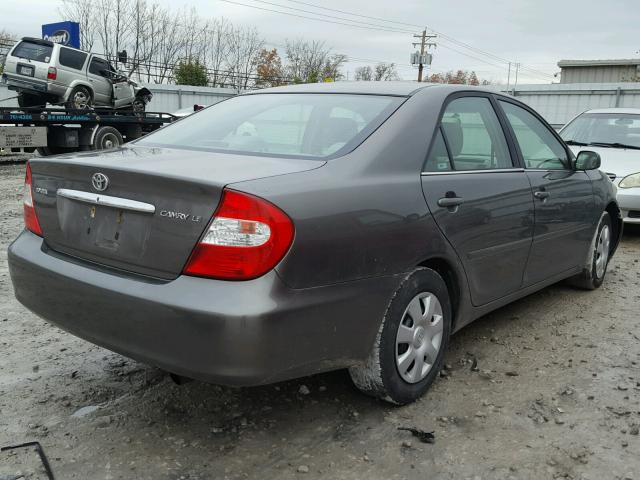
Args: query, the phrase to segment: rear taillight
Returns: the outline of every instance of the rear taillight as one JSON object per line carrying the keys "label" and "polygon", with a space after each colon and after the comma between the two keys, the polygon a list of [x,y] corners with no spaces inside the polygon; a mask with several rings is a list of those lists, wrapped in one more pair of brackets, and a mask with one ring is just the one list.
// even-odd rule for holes
{"label": "rear taillight", "polygon": [[34,234],[42,236],[42,231],[35,211],[33,199],[32,178],[31,168],[29,162],[27,162],[23,197],[23,207],[25,227]]}
{"label": "rear taillight", "polygon": [[48,68],[47,79],[52,80],[56,80],[57,78],[57,69],[54,67],[50,67]]}
{"label": "rear taillight", "polygon": [[293,239],[294,227],[290,218],[279,208],[263,199],[233,190],[224,190],[219,207],[201,240],[196,246],[184,270],[184,274],[231,280],[246,280],[258,277],[273,269],[289,249]]}

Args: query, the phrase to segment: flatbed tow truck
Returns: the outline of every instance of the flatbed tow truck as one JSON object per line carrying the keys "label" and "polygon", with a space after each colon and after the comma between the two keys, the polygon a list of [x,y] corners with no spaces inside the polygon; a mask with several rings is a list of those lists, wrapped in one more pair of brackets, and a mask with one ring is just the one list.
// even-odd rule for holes
{"label": "flatbed tow truck", "polygon": [[63,108],[11,108],[1,107],[0,112],[0,149],[20,152],[31,153],[36,150],[42,156],[80,151],[99,150],[117,147],[128,141],[136,139],[178,119],[171,114],[159,112],[138,112],[109,109],[81,110],[70,110]]}

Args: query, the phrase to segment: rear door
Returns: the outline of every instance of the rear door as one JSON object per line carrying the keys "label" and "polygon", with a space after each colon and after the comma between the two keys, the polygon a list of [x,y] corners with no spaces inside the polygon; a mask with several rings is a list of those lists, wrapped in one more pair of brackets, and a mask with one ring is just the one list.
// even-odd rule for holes
{"label": "rear door", "polygon": [[525,272],[524,285],[530,285],[570,270],[582,264],[586,257],[595,226],[593,213],[594,201],[591,180],[585,171],[574,171],[569,151],[550,127],[531,111],[504,98],[498,102],[504,112],[526,169],[526,174],[532,186],[535,206],[535,229],[530,258]]}
{"label": "rear door", "polygon": [[436,133],[422,176],[423,191],[429,207],[439,227],[457,252],[467,274],[472,300],[475,305],[483,305],[520,289],[533,234],[533,202],[530,185],[524,170],[517,162],[513,148],[505,135],[491,96],[465,94],[455,96],[446,106],[441,123]]}
{"label": "rear door", "polygon": [[58,51],[57,72],[57,76],[56,83],[66,86],[79,79],[84,77],[84,68],[87,60],[88,54],[85,52],[78,50],[61,46]]}
{"label": "rear door", "polygon": [[100,105],[108,105],[111,103],[112,91],[112,84],[109,77],[110,67],[109,63],[105,60],[98,57],[93,56],[90,61],[87,72],[87,77],[91,85],[94,92],[94,103]]}

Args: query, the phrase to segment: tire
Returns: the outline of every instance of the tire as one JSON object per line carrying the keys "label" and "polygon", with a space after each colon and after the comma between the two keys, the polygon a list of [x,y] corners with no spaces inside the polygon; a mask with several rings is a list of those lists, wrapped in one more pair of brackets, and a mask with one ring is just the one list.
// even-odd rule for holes
{"label": "tire", "polygon": [[[386,311],[371,352],[365,362],[351,367],[349,373],[356,387],[364,393],[398,405],[404,405],[415,401],[427,391],[438,375],[444,360],[444,354],[448,346],[452,320],[450,300],[445,282],[435,271],[427,268],[420,268],[409,274],[392,297]],[[419,363],[417,359],[422,357],[424,362],[423,368],[419,370]],[[419,319],[414,321],[411,314],[412,310]]]}
{"label": "tire", "polygon": [[144,113],[146,108],[146,103],[142,97],[138,96],[134,99],[134,100],[132,104],[132,108],[134,112],[139,113]]}
{"label": "tire", "polygon": [[65,104],[65,108],[72,110],[90,110],[93,108],[92,105],[93,99],[90,91],[87,87],[83,86],[75,86],[72,90]]}
{"label": "tire", "polygon": [[46,107],[46,100],[43,96],[25,93],[20,93],[18,96],[18,103],[19,107],[23,108],[42,107]]}
{"label": "tire", "polygon": [[585,263],[586,267],[582,273],[569,279],[569,283],[576,287],[589,290],[593,290],[599,288],[602,284],[604,280],[610,258],[612,232],[613,234],[612,223],[609,213],[604,212],[601,217],[590,246],[588,257]]}
{"label": "tire", "polygon": [[117,148],[121,146],[124,142],[122,135],[116,128],[108,126],[100,126],[96,132],[94,137],[93,146],[93,150],[103,150]]}

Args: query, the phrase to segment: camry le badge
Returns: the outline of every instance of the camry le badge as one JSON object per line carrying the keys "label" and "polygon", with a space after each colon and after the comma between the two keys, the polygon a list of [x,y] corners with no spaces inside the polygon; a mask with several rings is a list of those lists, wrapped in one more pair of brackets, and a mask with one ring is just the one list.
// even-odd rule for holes
{"label": "camry le badge", "polygon": [[91,180],[93,188],[99,191],[105,191],[108,187],[109,183],[109,179],[105,174],[101,173],[94,173]]}

